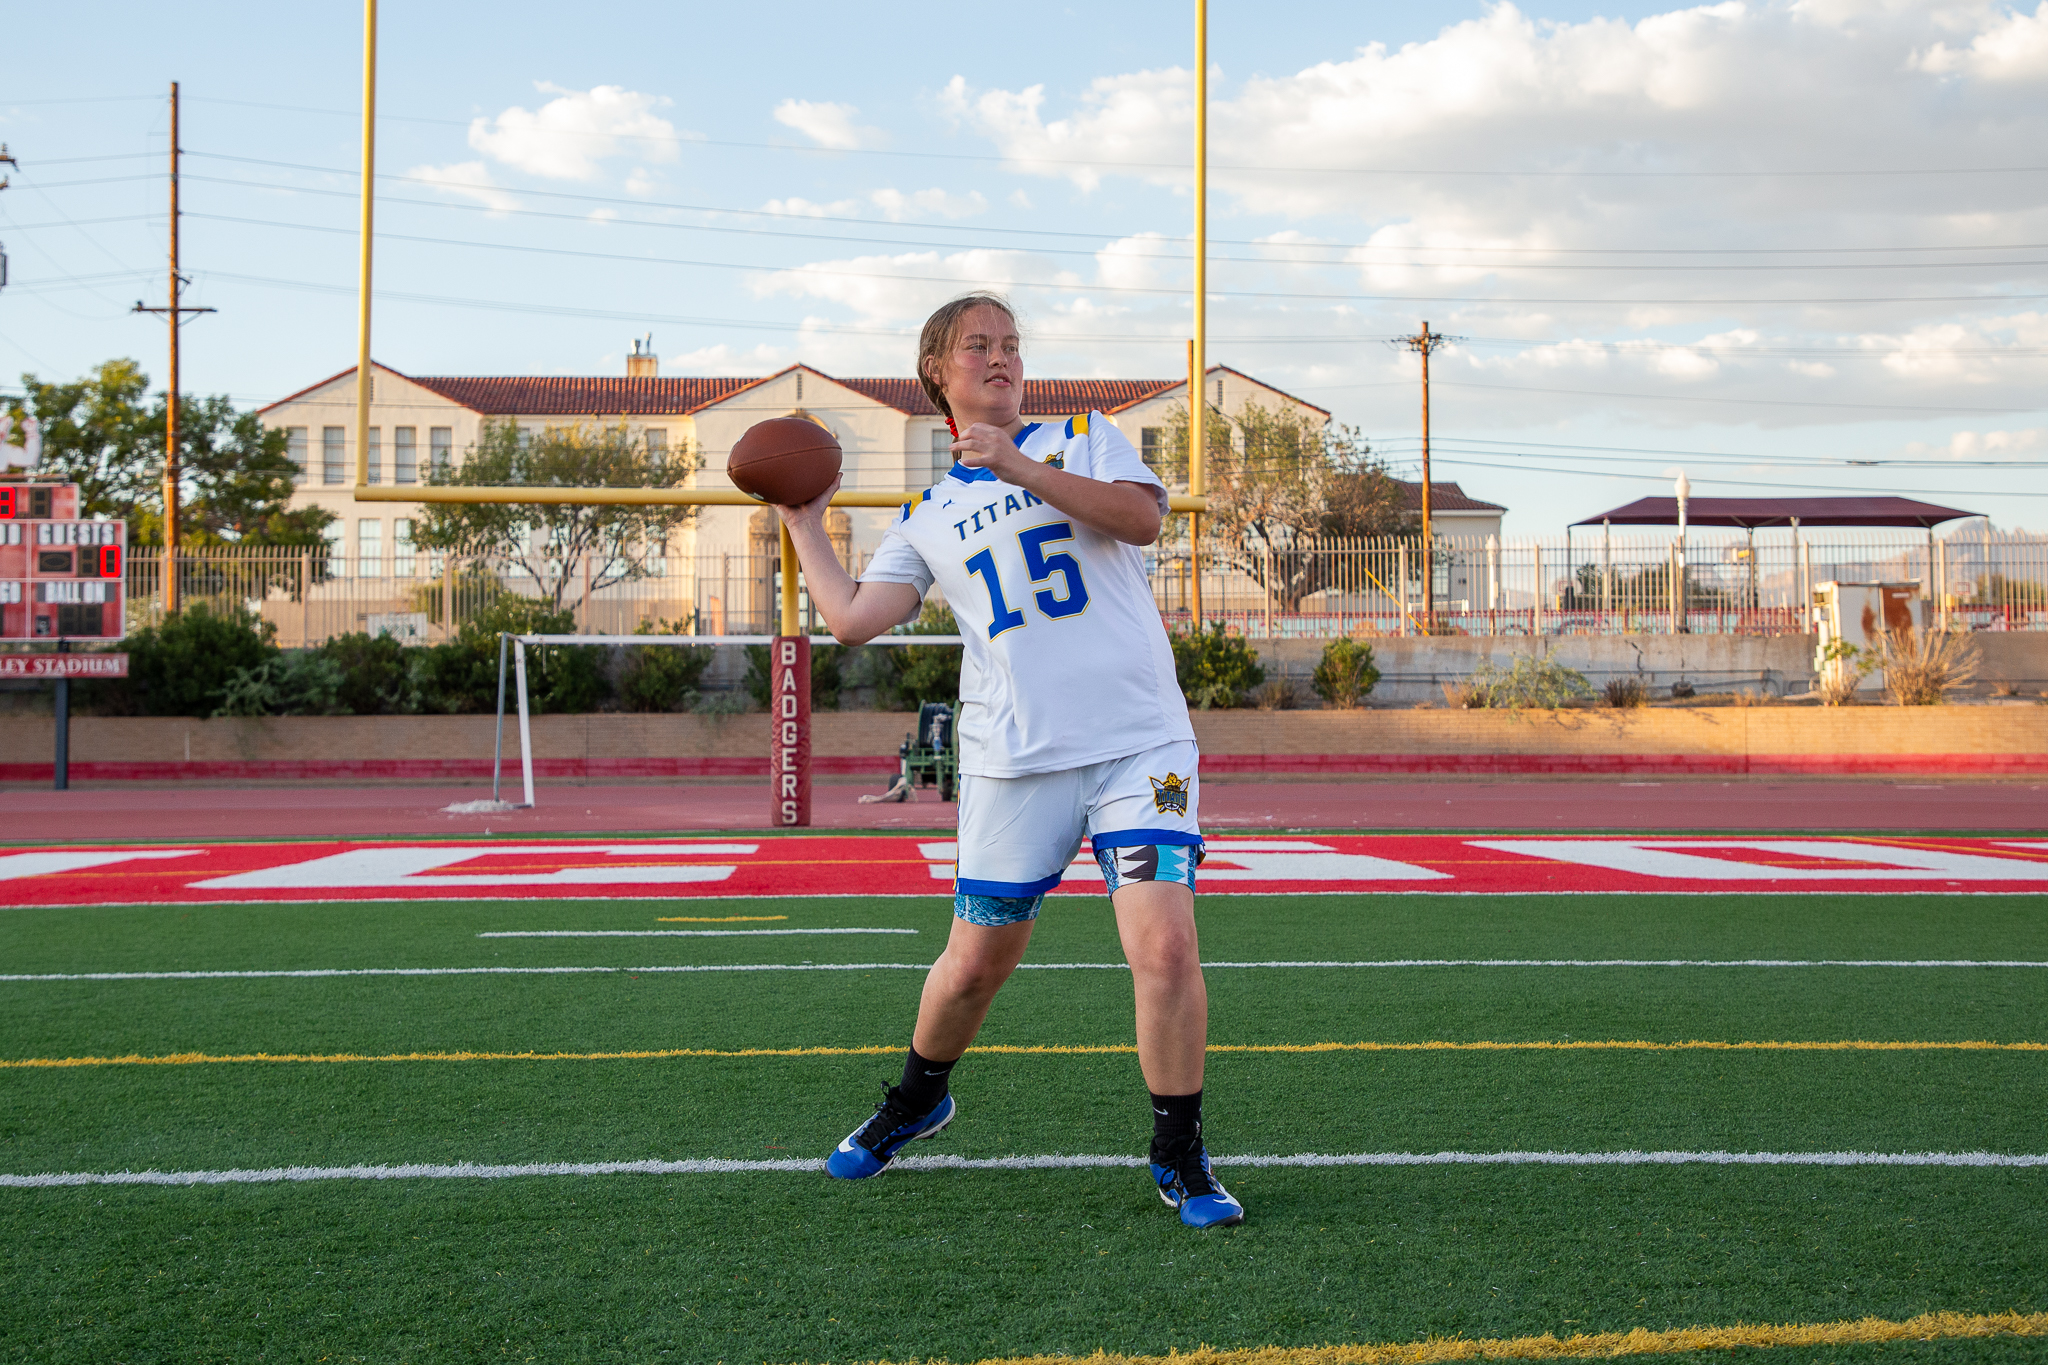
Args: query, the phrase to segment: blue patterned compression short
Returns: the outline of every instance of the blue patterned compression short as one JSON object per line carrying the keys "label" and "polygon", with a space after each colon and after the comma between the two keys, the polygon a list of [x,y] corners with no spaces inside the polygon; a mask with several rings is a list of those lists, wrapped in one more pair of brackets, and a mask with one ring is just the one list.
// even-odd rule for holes
{"label": "blue patterned compression short", "polygon": [[1196,883],[1196,868],[1202,857],[1201,846],[1144,844],[1095,849],[1095,857],[1112,895],[1125,883],[1150,881],[1183,883],[1193,890]]}
{"label": "blue patterned compression short", "polygon": [[989,927],[1000,927],[1035,920],[1044,901],[1044,894],[1022,897],[1004,897],[956,892],[954,915],[968,923]]}

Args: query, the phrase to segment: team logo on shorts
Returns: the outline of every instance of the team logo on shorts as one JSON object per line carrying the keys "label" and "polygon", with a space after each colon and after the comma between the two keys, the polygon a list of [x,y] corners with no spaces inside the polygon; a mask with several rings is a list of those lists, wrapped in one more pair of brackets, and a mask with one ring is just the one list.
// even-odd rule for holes
{"label": "team logo on shorts", "polygon": [[1147,777],[1152,785],[1156,811],[1163,814],[1168,813],[1186,816],[1190,779],[1184,779],[1170,772],[1164,780],[1154,777]]}

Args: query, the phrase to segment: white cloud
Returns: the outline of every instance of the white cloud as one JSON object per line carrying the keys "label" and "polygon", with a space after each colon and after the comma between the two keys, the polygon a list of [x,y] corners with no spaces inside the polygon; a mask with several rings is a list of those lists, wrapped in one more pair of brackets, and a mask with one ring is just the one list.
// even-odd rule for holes
{"label": "white cloud", "polygon": [[660,187],[657,178],[644,167],[635,167],[626,177],[623,187],[626,193],[638,197],[646,197],[655,193]]}
{"label": "white cloud", "polygon": [[587,181],[598,177],[602,160],[624,155],[655,162],[675,160],[680,135],[672,123],[653,112],[672,103],[667,98],[630,91],[618,86],[598,86],[586,91],[569,90],[546,82],[536,82],[537,91],[557,96],[535,111],[515,106],[490,119],[479,117],[470,123],[469,146],[505,164],[544,178]]}
{"label": "white cloud", "polygon": [[1968,430],[1955,433],[1947,442],[1941,444],[1911,443],[1906,448],[1907,455],[1924,458],[1963,460],[1991,460],[2037,454],[2048,450],[2048,428],[2026,428],[2028,429],[1984,431]]}
{"label": "white cloud", "polygon": [[484,163],[480,160],[452,164],[439,167],[428,165],[417,166],[406,172],[409,177],[433,183],[435,188],[483,204],[495,211],[504,212],[517,207],[518,201],[513,195],[494,184]]}
{"label": "white cloud", "polygon": [[907,194],[889,187],[871,192],[869,199],[892,221],[901,221],[911,217],[934,216],[957,219],[978,215],[987,210],[987,201],[979,191],[973,191],[961,196],[936,187]]}
{"label": "white cloud", "polygon": [[1915,66],[1922,71],[1938,74],[1964,74],[1992,82],[2038,81],[2048,77],[2048,0],[2044,1],[2031,16],[2021,13],[2002,15],[1988,27],[1974,36],[1966,48],[1954,49],[1939,41],[1915,60]]}
{"label": "white cloud", "polygon": [[814,202],[800,197],[767,201],[762,207],[765,212],[794,216],[815,217],[848,217],[857,215],[864,206],[860,199],[849,199],[823,203]]}
{"label": "white cloud", "polygon": [[[970,288],[987,286],[991,281],[1013,281],[1057,287],[1078,282],[1072,274],[1029,252],[1008,250],[972,250],[948,254],[926,251],[811,263],[795,269],[775,271],[754,278],[750,286],[758,296],[788,295],[826,299],[851,308],[867,321],[920,323],[938,304]],[[1029,297],[1020,303],[1029,312]]]}
{"label": "white cloud", "polygon": [[773,111],[773,117],[779,122],[809,137],[821,147],[839,150],[850,150],[876,145],[883,139],[880,130],[856,125],[857,107],[849,104],[811,101],[790,98],[782,101]]}

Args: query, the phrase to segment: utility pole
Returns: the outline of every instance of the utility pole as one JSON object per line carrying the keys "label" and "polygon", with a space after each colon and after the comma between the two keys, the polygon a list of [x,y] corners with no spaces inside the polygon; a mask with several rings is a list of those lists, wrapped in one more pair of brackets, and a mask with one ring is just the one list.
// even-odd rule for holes
{"label": "utility pole", "polygon": [[[1206,376],[1207,178],[1207,79],[1208,49],[1207,0],[1196,0],[1193,292],[1193,332],[1189,360],[1188,492],[1197,497],[1206,493],[1206,403],[1203,391]],[[1198,635],[1202,630],[1201,553],[1202,514],[1189,513],[1191,629]]]}
{"label": "utility pole", "polygon": [[[4,248],[4,243],[0,243],[0,288],[4,288],[7,283],[7,259]],[[18,162],[9,153],[5,143],[0,143],[0,163],[18,169]],[[0,176],[0,191],[9,187],[11,177]]]}
{"label": "utility pole", "polygon": [[1419,353],[1421,358],[1421,537],[1421,569],[1423,581],[1424,631],[1433,635],[1435,623],[1430,426],[1430,396],[1429,363],[1433,351],[1458,339],[1431,331],[1429,323],[1425,319],[1418,334],[1395,339],[1397,343]]}
{"label": "utility pole", "polygon": [[169,254],[168,306],[154,309],[138,301],[132,312],[166,315],[169,326],[168,375],[163,473],[164,535],[162,582],[163,609],[166,615],[179,610],[179,589],[176,566],[180,468],[179,402],[180,398],[180,331],[184,315],[216,312],[212,307],[182,307],[180,297],[185,280],[180,273],[179,250],[180,209],[179,204],[179,85],[173,81],[170,86]]}

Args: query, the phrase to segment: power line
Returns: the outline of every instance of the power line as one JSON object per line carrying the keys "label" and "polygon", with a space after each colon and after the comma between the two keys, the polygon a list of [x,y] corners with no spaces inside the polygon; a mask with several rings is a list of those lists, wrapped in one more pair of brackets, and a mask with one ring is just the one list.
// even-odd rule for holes
{"label": "power line", "polygon": [[[1833,177],[1862,178],[2040,174],[2048,166],[1782,169],[1772,170],[1589,170],[1498,168],[1391,167],[1252,165],[1210,163],[1213,170],[1292,174],[1445,177],[1598,179],[1743,179]],[[711,147],[833,156],[858,156],[1123,169],[1186,171],[1189,167],[1185,161],[1156,162],[1067,159],[1020,154],[980,154],[881,149],[845,149],[689,136],[554,130],[563,135],[658,144],[680,148]],[[193,97],[210,103],[356,118],[361,112],[211,97]],[[382,114],[377,120],[467,128],[488,118],[465,120]]]}
{"label": "power line", "polygon": [[[2020,294],[1838,298],[1732,298],[1676,299],[1405,295],[1264,290],[1210,290],[1213,297],[1347,302],[1483,304],[1544,304],[1592,307],[1721,307],[1734,305],[1821,306],[1946,302],[1999,303],[2048,299],[2048,294]],[[457,247],[696,268],[761,271],[960,286],[960,278],[823,268],[814,264],[783,266],[602,252],[379,232],[380,239]],[[1185,288],[1013,280],[983,280],[985,287],[1184,297]],[[352,236],[357,229],[283,222],[230,215],[192,213],[190,217],[262,227]]]}
{"label": "power line", "polygon": [[1817,408],[1936,413],[1973,413],[1989,415],[2018,415],[2042,411],[2040,407],[2016,408],[1972,408],[1944,405],[1933,406],[1739,398],[1700,395],[1650,394],[1543,387],[1516,386],[1450,381],[1439,381],[1445,387],[1552,395],[1582,396],[1659,401],[1773,406],[1778,407]]}
{"label": "power line", "polygon": [[[1913,245],[1894,247],[1797,247],[1769,248],[1428,246],[1414,249],[1438,251],[1487,251],[1499,254],[1657,254],[1662,255],[1835,254],[1839,253],[2048,250],[2048,243]],[[692,204],[627,197],[501,186],[466,187],[431,177],[378,173],[375,179],[423,185],[451,192],[488,189],[507,194],[642,208],[786,220],[846,223],[878,228],[888,225],[872,218]],[[988,235],[1070,238],[1106,242],[1126,241],[1132,234],[1092,233],[1065,230],[919,224],[922,229]],[[355,169],[195,151],[188,155],[233,162],[355,178]],[[1386,250],[1367,243],[1275,243],[1258,239],[1210,239],[1212,244],[1270,249],[1276,246],[1335,251]],[[223,183],[355,199],[357,191],[211,178]],[[524,214],[531,210],[495,210],[486,205],[447,204],[413,200],[405,202],[497,213]]]}

